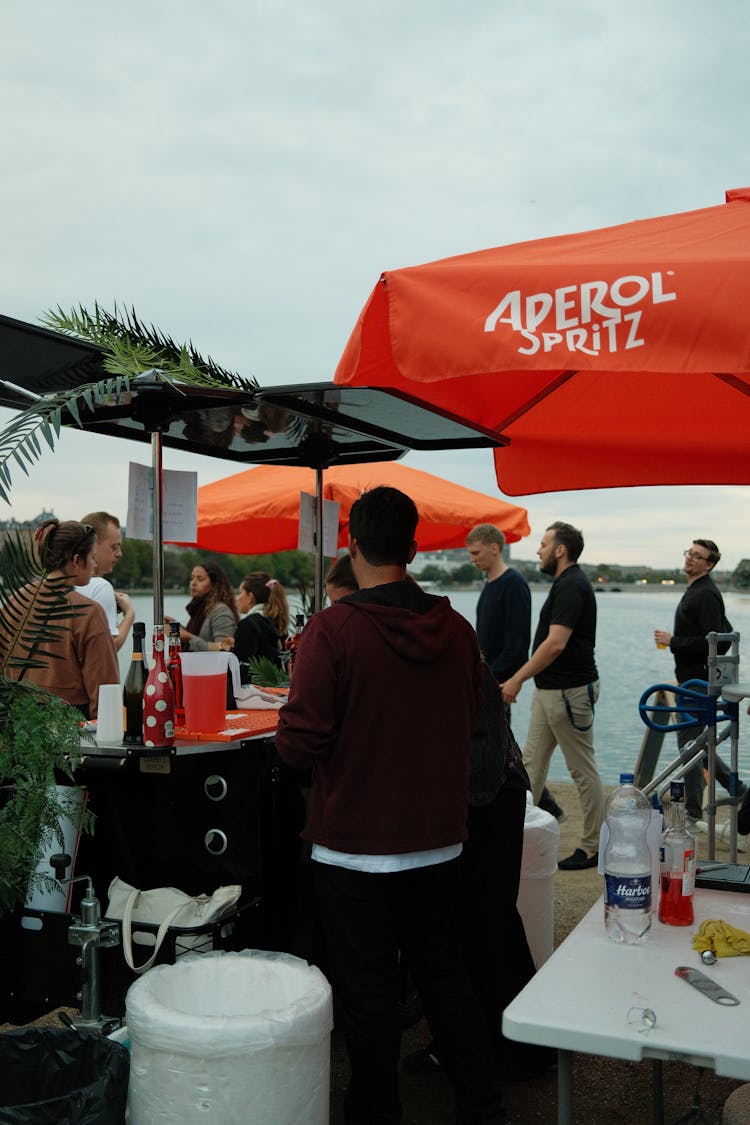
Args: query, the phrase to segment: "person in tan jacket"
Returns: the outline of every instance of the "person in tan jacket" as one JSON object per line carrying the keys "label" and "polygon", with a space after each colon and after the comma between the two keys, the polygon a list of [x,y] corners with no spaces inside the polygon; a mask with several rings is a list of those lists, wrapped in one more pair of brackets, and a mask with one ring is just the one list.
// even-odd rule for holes
{"label": "person in tan jacket", "polygon": [[[26,607],[33,597],[42,619],[59,626],[59,635],[31,649],[18,643],[14,647],[7,670],[9,677],[34,683],[75,706],[88,718],[96,718],[99,685],[120,682],[119,669],[112,636],[102,607],[79,594],[75,587],[85,585],[93,574],[96,558],[96,534],[92,526],[72,521],[49,519],[34,532],[41,559],[47,573],[41,583],[29,583],[13,596],[19,607]],[[64,599],[74,612],[58,621],[52,619],[52,606]],[[19,662],[31,658],[37,666],[29,666]]]}

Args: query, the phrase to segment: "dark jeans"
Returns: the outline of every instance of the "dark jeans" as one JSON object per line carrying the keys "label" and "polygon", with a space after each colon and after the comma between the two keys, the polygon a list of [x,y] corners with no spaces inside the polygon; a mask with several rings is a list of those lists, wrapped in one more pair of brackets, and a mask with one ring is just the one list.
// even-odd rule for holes
{"label": "dark jeans", "polygon": [[534,975],[535,968],[522,920],[516,904],[519,890],[524,834],[526,792],[519,789],[502,789],[489,805],[468,808],[468,839],[462,855],[462,919],[465,963],[493,1034],[501,1041],[504,1066],[506,1070],[514,1065],[534,1066],[545,1053],[534,1046],[504,1039],[501,1032],[502,1012]]}
{"label": "dark jeans", "polygon": [[[485,805],[469,805],[467,822],[468,836],[461,857],[461,914],[464,960],[493,1037],[500,1047],[504,1071],[517,1067],[532,1068],[541,1064],[547,1049],[506,1039],[502,1034],[502,1013],[534,975],[535,968],[522,919],[517,907],[523,852],[526,805],[526,789],[502,787],[493,800]],[[506,716],[510,727],[511,707],[506,703]],[[545,788],[549,801],[556,806],[556,802]]]}
{"label": "dark jeans", "polygon": [[349,1125],[394,1125],[401,1120],[398,1080],[400,1025],[398,1006],[400,991],[399,953],[403,951],[421,998],[443,1067],[455,1088],[458,1125],[502,1121],[502,1096],[496,1079],[489,1033],[462,961],[458,919],[460,860],[450,862],[402,872],[371,874],[315,863],[315,887],[336,1003],[350,1059],[351,1079],[345,1100],[345,1119]]}

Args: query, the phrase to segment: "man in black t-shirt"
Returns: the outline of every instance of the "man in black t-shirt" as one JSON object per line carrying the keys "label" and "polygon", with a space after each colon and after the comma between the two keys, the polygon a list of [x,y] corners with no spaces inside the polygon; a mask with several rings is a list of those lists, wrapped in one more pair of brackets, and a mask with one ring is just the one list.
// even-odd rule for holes
{"label": "man in black t-shirt", "polygon": [[[676,609],[673,632],[654,630],[656,644],[670,649],[675,658],[675,675],[679,684],[694,680],[708,682],[708,632],[731,632],[721,593],[711,577],[711,572],[721,557],[716,543],[709,539],[694,539],[690,548],[684,551],[684,570],[687,577],[687,588]],[[692,833],[706,830],[702,809],[702,800],[705,787],[703,762],[699,762],[684,773],[687,826]],[[732,778],[729,766],[716,754],[716,778],[731,793],[733,783],[739,796],[744,796],[747,787]],[[696,740],[705,728],[700,724],[676,731],[679,750]]]}
{"label": "man in black t-shirt", "polygon": [[524,764],[528,772],[535,801],[541,796],[553,750],[559,745],[577,788],[583,816],[582,845],[557,865],[563,870],[578,870],[595,867],[598,862],[598,843],[603,815],[603,791],[595,760],[593,734],[594,706],[599,694],[599,679],[594,657],[596,622],[596,603],[591,584],[576,563],[584,546],[582,534],[571,525],[558,521],[546,529],[538,551],[541,572],[555,578],[549,595],[541,610],[530,659],[512,676],[502,684],[503,696],[508,703],[515,701],[524,681],[534,677],[535,687],[524,755]]}

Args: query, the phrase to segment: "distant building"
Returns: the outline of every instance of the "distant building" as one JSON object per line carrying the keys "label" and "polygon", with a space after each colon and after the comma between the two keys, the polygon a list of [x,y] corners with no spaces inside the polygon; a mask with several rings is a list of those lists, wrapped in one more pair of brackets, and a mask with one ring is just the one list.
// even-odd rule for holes
{"label": "distant building", "polygon": [[0,543],[3,542],[8,532],[29,531],[33,530],[49,519],[54,518],[54,513],[50,511],[44,511],[37,516],[29,520],[22,520],[13,519],[0,521]]}
{"label": "distant building", "polygon": [[[414,572],[418,572],[428,566],[435,566],[449,572],[468,562],[466,547],[417,553],[413,562],[410,567]],[[503,553],[507,562],[510,558],[510,549],[507,544]]]}

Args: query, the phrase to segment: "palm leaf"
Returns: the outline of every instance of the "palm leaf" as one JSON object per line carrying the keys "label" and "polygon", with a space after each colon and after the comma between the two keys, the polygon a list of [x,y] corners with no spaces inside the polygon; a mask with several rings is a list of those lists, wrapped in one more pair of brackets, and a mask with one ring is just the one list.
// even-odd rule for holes
{"label": "palm leaf", "polygon": [[267,657],[255,656],[246,662],[246,666],[250,674],[252,683],[261,686],[288,686],[290,681],[288,674]]}
{"label": "palm leaf", "polygon": [[84,425],[86,413],[92,413],[97,405],[127,402],[132,379],[147,370],[153,371],[166,382],[174,381],[188,385],[251,392],[258,387],[257,381],[220,367],[211,357],[204,358],[191,343],[178,345],[169,337],[153,326],[145,327],[133,309],[121,315],[116,304],[111,314],[95,302],[93,314],[81,305],[66,312],[59,306],[45,315],[42,320],[43,325],[63,334],[85,340],[102,349],[101,365],[109,377],[43,397],[17,414],[0,433],[0,497],[9,504],[12,481],[11,465],[15,464],[26,474],[41,457],[43,450],[42,440],[53,450],[64,416],[80,426]]}
{"label": "palm leaf", "polygon": [[[70,619],[87,611],[85,606],[71,606],[65,597],[71,587],[69,581],[63,578],[44,581],[46,574],[28,534],[11,531],[0,548],[0,679],[10,674],[21,679],[27,669],[44,667],[48,659],[61,658],[53,650],[69,628]],[[6,719],[0,698],[0,720]]]}
{"label": "palm leaf", "polygon": [[43,448],[39,438],[43,437],[50,448],[54,449],[54,435],[59,436],[63,412],[67,413],[81,426],[82,410],[91,412],[95,406],[114,402],[130,389],[130,380],[120,378],[109,378],[42,398],[18,413],[0,432],[0,497],[9,503],[12,480],[10,465],[15,461],[28,476],[28,466],[33,466],[41,457]]}
{"label": "palm leaf", "polygon": [[95,302],[92,314],[82,304],[66,313],[60,306],[47,312],[42,322],[46,327],[93,343],[104,350],[103,364],[108,373],[133,376],[150,369],[156,368],[186,384],[251,391],[258,388],[257,381],[221,367],[210,356],[204,359],[191,342],[179,345],[170,337],[152,325],[147,327],[137,316],[134,308],[122,311],[115,303],[112,314]]}

